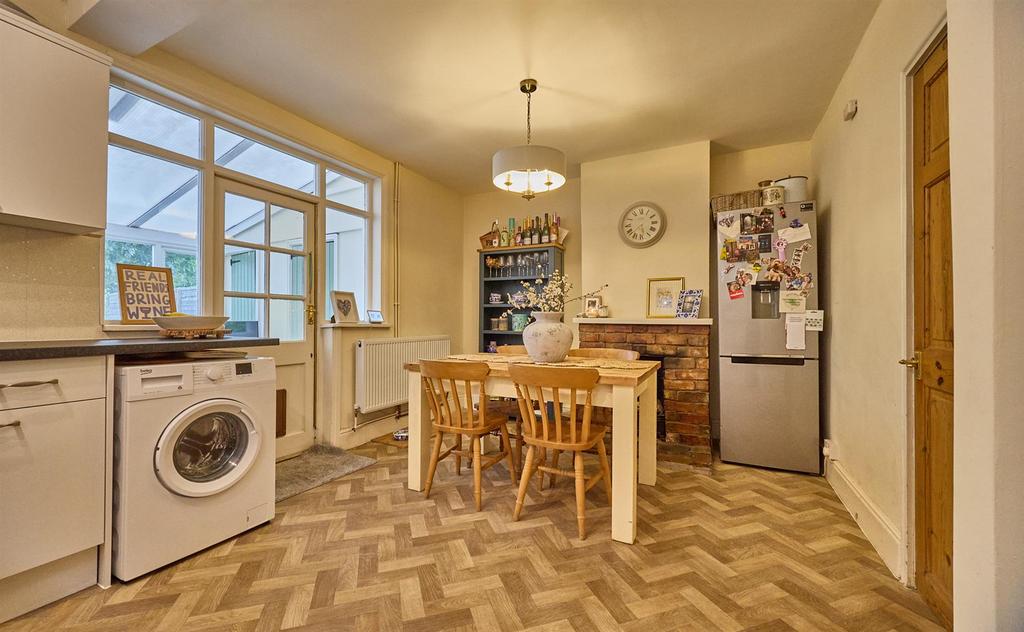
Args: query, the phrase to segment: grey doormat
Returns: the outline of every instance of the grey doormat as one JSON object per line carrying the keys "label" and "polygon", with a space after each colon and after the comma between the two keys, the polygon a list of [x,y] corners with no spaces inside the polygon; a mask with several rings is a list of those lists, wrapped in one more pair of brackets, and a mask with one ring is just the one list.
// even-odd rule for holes
{"label": "grey doormat", "polygon": [[276,502],[281,501],[373,464],[376,460],[368,457],[351,454],[339,448],[318,445],[295,457],[278,463],[276,467]]}

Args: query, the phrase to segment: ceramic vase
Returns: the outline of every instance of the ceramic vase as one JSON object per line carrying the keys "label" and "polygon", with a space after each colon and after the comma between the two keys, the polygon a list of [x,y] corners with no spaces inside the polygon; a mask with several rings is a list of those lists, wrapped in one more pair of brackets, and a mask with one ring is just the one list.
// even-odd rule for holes
{"label": "ceramic vase", "polygon": [[564,360],[572,346],[573,334],[571,327],[562,322],[563,313],[547,312],[531,312],[534,322],[528,325],[523,332],[523,341],[529,355],[535,362],[552,363]]}

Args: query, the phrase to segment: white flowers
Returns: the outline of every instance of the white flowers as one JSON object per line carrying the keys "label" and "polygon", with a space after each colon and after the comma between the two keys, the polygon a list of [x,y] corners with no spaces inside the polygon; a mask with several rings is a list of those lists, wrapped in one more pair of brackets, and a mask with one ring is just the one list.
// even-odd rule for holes
{"label": "white flowers", "polygon": [[529,309],[541,312],[564,312],[565,304],[580,299],[597,295],[605,288],[607,284],[595,291],[572,298],[566,298],[573,287],[572,283],[556,269],[549,279],[537,279],[531,283],[525,281],[521,283],[525,291],[508,295],[508,301],[513,307],[502,315],[510,315],[514,310]]}

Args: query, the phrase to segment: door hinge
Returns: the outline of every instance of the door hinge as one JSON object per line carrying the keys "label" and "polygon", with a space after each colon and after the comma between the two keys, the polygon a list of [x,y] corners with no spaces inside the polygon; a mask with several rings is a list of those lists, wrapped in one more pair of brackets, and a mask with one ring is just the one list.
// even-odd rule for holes
{"label": "door hinge", "polygon": [[913,358],[907,358],[897,361],[901,364],[907,367],[912,367],[914,371],[914,376],[917,381],[921,379],[921,351],[915,351]]}

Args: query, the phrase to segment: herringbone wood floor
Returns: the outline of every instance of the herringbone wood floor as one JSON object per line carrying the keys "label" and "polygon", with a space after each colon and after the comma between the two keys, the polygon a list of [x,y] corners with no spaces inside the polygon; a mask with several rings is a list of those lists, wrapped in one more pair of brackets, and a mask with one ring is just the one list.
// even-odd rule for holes
{"label": "herringbone wood floor", "polygon": [[405,489],[405,449],[373,442],[356,451],[380,458],[377,464],[279,504],[274,522],[130,583],[87,590],[2,626],[3,632],[38,630],[579,630],[939,630],[922,599],[893,579],[823,478],[717,464],[713,476],[660,468],[657,487],[641,486],[639,543],[633,547],[611,541],[609,504],[598,487],[588,493],[588,540],[577,540],[573,488],[566,481],[540,495],[533,485],[521,523],[510,522],[515,492],[502,465],[485,473],[484,512],[472,511],[472,474],[456,477],[450,466],[440,468],[431,499]]}

